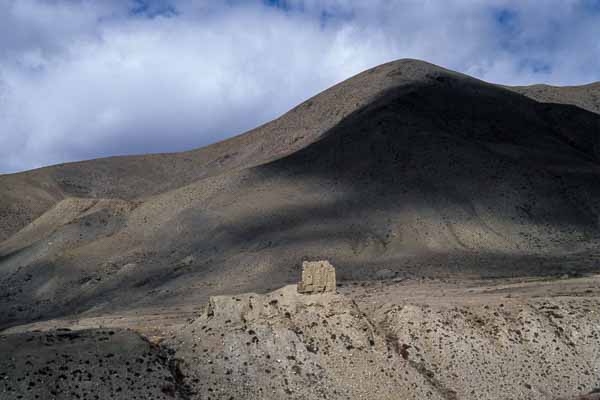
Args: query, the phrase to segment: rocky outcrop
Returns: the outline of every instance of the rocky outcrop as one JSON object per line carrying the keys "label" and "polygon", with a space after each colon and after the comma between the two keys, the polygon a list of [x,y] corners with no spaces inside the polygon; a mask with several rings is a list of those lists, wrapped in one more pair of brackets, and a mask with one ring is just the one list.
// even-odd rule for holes
{"label": "rocky outcrop", "polygon": [[496,301],[470,298],[463,303],[422,303],[386,301],[375,308],[368,308],[380,294],[371,288],[366,301],[336,293],[319,293],[308,296],[298,292],[295,284],[265,295],[251,294],[212,297],[206,313],[189,324],[165,344],[173,349],[186,376],[183,380],[198,398],[228,399],[232,398],[291,399],[323,398],[334,399],[393,399],[494,400],[498,399],[551,400],[563,395],[568,398],[589,392],[599,385],[598,309],[600,305],[595,298],[570,298],[565,300],[542,298],[514,301],[507,299]]}
{"label": "rocky outcrop", "polygon": [[321,293],[308,296],[298,293],[294,284],[266,295],[248,294],[232,296],[218,296],[211,298],[207,312],[178,333],[177,338],[169,340],[164,344],[176,350],[175,357],[182,360],[181,368],[186,374],[185,382],[191,387],[197,399],[349,399],[384,399],[397,398],[400,392],[403,399],[443,399],[418,371],[411,367],[407,361],[389,351],[386,341],[376,334],[373,326],[350,298],[332,293]]}
{"label": "rocky outcrop", "polygon": [[336,288],[336,283],[335,268],[326,260],[324,261],[316,261],[312,262],[306,261],[302,263],[302,280],[298,285],[298,292],[306,294],[330,292],[335,292]]}

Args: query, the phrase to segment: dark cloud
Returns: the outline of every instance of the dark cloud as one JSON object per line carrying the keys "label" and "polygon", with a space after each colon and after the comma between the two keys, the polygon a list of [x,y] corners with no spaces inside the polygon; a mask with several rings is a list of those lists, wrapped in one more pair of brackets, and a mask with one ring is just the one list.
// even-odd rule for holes
{"label": "dark cloud", "polygon": [[89,0],[6,0],[0,20],[0,174],[61,162],[118,154],[184,150],[206,144],[244,131],[273,118],[308,97],[364,69],[401,57],[420,58],[491,81],[512,84],[543,82],[558,84],[578,84],[600,79],[600,8],[595,0],[549,0],[544,3],[512,0],[449,0],[445,2],[329,0],[230,0],[226,1],[158,0],[153,1]]}

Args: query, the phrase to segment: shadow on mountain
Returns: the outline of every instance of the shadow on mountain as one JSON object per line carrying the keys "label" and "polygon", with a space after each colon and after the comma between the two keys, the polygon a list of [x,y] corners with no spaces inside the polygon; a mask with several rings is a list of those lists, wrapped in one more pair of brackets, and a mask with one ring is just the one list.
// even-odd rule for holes
{"label": "shadow on mountain", "polygon": [[[347,115],[307,145],[279,159],[256,166],[236,168],[190,183],[191,175],[181,179],[187,186],[146,198],[110,236],[96,242],[88,237],[83,247],[72,250],[72,241],[64,240],[51,261],[41,259],[20,269],[20,279],[30,274],[41,278],[24,286],[5,279],[5,287],[25,287],[1,307],[15,315],[8,320],[0,318],[0,325],[85,310],[101,304],[105,309],[117,310],[140,306],[203,301],[209,295],[247,291],[264,291],[297,280],[299,263],[304,259],[327,258],[335,265],[342,280],[376,279],[379,270],[390,269],[396,276],[446,278],[526,276],[594,272],[599,240],[600,188],[600,115],[573,106],[538,102],[505,89],[456,74],[437,71],[424,79],[395,86]],[[19,306],[33,309],[30,313],[18,312]],[[261,147],[249,145],[248,155]],[[295,112],[309,108],[309,101]]]}

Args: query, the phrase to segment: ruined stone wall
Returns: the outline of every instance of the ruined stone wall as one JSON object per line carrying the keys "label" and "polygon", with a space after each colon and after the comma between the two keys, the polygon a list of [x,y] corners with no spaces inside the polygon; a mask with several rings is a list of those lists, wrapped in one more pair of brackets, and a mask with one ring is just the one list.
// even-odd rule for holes
{"label": "ruined stone wall", "polygon": [[326,260],[324,261],[307,261],[303,262],[302,280],[298,285],[298,292],[308,294],[313,293],[336,292],[336,283],[335,268]]}

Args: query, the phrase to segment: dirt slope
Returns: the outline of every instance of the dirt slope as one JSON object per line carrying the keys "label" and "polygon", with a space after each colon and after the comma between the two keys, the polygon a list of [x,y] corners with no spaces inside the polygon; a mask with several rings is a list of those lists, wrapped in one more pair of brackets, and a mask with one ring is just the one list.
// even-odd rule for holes
{"label": "dirt slope", "polygon": [[[89,315],[149,307],[200,304],[215,294],[270,290],[295,280],[300,260],[308,258],[327,258],[335,264],[340,279],[374,279],[382,269],[408,277],[428,276],[435,277],[526,276],[596,271],[598,254],[600,191],[599,145],[600,115],[569,104],[541,103],[513,91],[415,60],[401,60],[366,71],[310,99],[278,119],[235,138],[186,153],[110,158],[56,166],[19,174],[0,176],[0,239],[0,328],[79,312]],[[573,89],[562,103],[572,103]]]}

